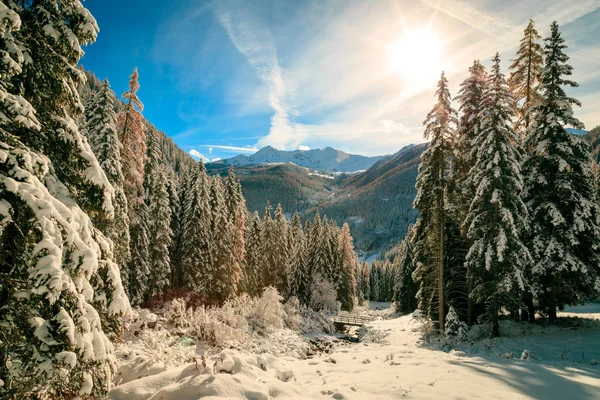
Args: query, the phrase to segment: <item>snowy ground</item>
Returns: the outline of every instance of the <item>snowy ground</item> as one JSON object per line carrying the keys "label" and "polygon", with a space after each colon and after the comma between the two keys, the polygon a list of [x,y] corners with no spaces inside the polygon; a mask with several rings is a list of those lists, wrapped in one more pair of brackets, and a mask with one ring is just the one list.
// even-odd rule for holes
{"label": "snowy ground", "polygon": [[[121,377],[123,382],[109,393],[109,399],[222,399],[395,399],[403,398],[436,399],[600,399],[600,305],[565,310],[561,316],[572,316],[555,326],[504,321],[501,326],[503,337],[492,340],[486,337],[486,332],[474,330],[470,334],[470,340],[457,346],[423,342],[423,325],[419,319],[408,316],[396,317],[387,309],[361,311],[374,319],[362,333],[363,339],[360,343],[345,343],[336,345],[331,352],[304,359],[307,344],[306,337],[293,337],[292,331],[280,330],[248,347],[226,350],[202,360],[198,354],[198,366],[193,362],[167,365],[158,358],[140,355],[137,361],[122,360]],[[193,346],[182,346],[180,339],[170,339],[171,343],[156,343],[158,352],[183,352],[170,360],[184,360],[198,352]],[[528,359],[520,359],[524,352]]]}

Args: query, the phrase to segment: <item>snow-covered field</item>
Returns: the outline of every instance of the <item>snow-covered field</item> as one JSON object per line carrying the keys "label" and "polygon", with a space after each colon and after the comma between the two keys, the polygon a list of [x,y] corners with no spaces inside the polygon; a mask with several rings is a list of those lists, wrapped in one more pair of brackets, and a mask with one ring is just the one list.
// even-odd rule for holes
{"label": "snow-covered field", "polygon": [[[308,339],[316,335],[299,336],[289,329],[279,329],[261,337],[253,336],[245,345],[208,355],[201,346],[190,345],[187,337],[172,336],[166,331],[145,330],[119,348],[121,357],[120,384],[109,393],[109,399],[226,399],[402,399],[600,399],[600,305],[568,309],[562,316],[570,316],[554,326],[503,321],[501,327],[503,337],[491,340],[482,329],[472,329],[468,339],[455,346],[423,340],[424,325],[420,319],[411,315],[398,317],[389,309],[364,309],[360,312],[374,319],[361,333],[360,343],[336,342],[331,351],[311,355]],[[147,349],[153,345],[160,354],[153,356]],[[137,354],[137,359],[125,359],[131,354]],[[148,345],[153,339],[157,343]]]}

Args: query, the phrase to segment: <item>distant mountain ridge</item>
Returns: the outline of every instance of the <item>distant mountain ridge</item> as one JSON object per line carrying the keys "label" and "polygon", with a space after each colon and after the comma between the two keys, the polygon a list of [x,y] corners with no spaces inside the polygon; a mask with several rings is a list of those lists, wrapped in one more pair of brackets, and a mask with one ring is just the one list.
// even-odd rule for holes
{"label": "distant mountain ridge", "polygon": [[[303,219],[312,218],[316,212],[334,219],[339,224],[348,221],[357,249],[364,252],[373,253],[398,243],[404,236],[409,225],[415,221],[417,212],[412,206],[416,191],[415,185],[420,156],[428,144],[407,145],[395,154],[382,157],[366,171],[354,174],[327,174],[315,173],[314,169],[299,166],[294,163],[274,163],[258,165],[236,166],[236,174],[241,182],[246,204],[250,212],[257,211],[262,215],[268,200],[274,205],[280,202],[286,212],[298,211]],[[228,164],[212,163],[206,166],[209,174],[227,175]]]}
{"label": "distant mountain ridge", "polygon": [[223,165],[244,166],[283,163],[293,163],[300,166],[316,170],[324,171],[349,173],[367,170],[367,169],[386,156],[380,156],[370,157],[359,155],[349,154],[331,147],[327,147],[323,149],[300,150],[288,151],[278,150],[270,146],[266,146],[255,153],[251,155],[239,155],[232,158],[220,160],[213,163]]}

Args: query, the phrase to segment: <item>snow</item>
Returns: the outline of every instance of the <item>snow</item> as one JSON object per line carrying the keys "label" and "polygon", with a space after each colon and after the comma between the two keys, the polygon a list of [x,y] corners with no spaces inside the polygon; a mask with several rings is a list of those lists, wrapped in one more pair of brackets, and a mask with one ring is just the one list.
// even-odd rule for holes
{"label": "snow", "polygon": [[[452,346],[445,339],[425,341],[431,325],[421,320],[419,313],[398,317],[388,308],[383,310],[361,309],[361,313],[375,319],[362,329],[360,343],[337,342],[328,353],[306,358],[292,356],[293,352],[279,354],[276,350],[280,344],[273,337],[291,335],[293,331],[281,329],[262,339],[262,347],[251,350],[240,348],[218,351],[211,355],[187,346],[189,360],[168,365],[161,361],[154,361],[140,356],[121,365],[118,385],[108,394],[108,399],[187,399],[210,398],[245,399],[392,399],[405,398],[428,399],[452,398],[471,399],[491,398],[498,399],[570,399],[597,398],[600,394],[600,347],[597,340],[600,335],[600,305],[568,309],[561,317],[577,316],[586,318],[563,318],[561,324],[549,325],[544,322],[533,324],[501,320],[501,338],[487,339],[488,327],[477,327],[469,331],[467,340]],[[177,345],[161,348],[165,352],[175,351],[183,342],[176,340]],[[296,334],[299,346],[309,337]],[[159,331],[145,331],[150,337]]]}

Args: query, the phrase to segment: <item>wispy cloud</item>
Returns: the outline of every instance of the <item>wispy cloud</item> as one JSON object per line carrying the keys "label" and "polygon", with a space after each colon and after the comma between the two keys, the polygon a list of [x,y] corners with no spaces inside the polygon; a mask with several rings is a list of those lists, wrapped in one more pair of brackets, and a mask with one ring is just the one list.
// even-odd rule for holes
{"label": "wispy cloud", "polygon": [[[205,147],[209,149],[217,149],[222,150],[226,152],[239,153],[254,153],[259,150],[258,148],[254,147],[242,147],[238,146],[218,145],[203,145],[203,147]],[[213,152],[209,150],[211,153]]]}
{"label": "wispy cloud", "polygon": [[245,57],[254,70],[257,76],[268,89],[268,102],[274,113],[271,119],[270,133],[259,141],[259,145],[269,144],[278,148],[287,148],[292,143],[301,141],[301,138],[294,135],[294,124],[290,118],[290,111],[286,101],[286,89],[278,58],[276,44],[272,34],[256,16],[233,2],[221,2],[215,9],[218,20],[222,24],[231,40],[240,53]]}

